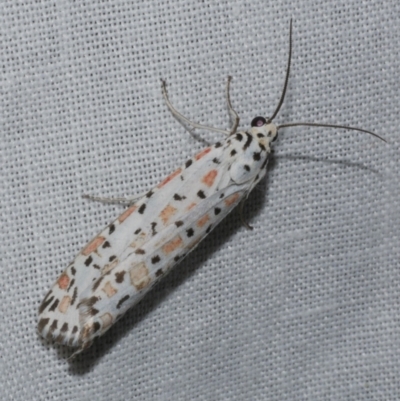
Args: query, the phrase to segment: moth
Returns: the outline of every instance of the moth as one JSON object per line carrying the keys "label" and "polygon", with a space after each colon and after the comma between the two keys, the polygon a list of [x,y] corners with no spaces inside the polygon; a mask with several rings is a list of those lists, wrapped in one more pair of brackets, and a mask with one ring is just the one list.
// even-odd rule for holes
{"label": "moth", "polygon": [[302,125],[351,129],[368,133],[385,140],[372,132],[357,128],[338,125],[295,122],[277,125],[272,122],[283,104],[288,82],[292,51],[292,22],[290,22],[289,54],[284,86],[279,103],[271,117],[258,116],[253,119],[250,128],[244,131],[237,131],[240,117],[232,107],[229,94],[231,78],[227,80],[226,93],[228,110],[233,123],[229,131],[198,124],[189,120],[176,110],[169,100],[165,82],[162,80],[162,91],[167,105],[172,114],[185,125],[220,133],[226,136],[223,140],[200,151],[156,186],[144,194],[125,199],[121,198],[109,199],[90,197],[91,199],[129,204],[128,208],[84,247],[72,262],[59,277],[44,299],[39,308],[38,329],[41,336],[58,343],[78,348],[76,354],[89,347],[95,338],[103,334],[134,305],[165,275],[205,238],[220,221],[238,205],[242,205],[252,190],[264,177],[273,142],[277,139],[278,131],[283,128]]}

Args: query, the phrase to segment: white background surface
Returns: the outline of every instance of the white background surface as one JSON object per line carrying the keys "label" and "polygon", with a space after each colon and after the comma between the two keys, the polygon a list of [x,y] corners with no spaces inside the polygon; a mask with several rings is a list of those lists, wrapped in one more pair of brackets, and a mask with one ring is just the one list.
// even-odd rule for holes
{"label": "white background surface", "polygon": [[[399,2],[318,1],[170,1],[166,2],[94,1],[23,2],[3,1],[0,6],[1,80],[0,108],[1,205],[0,346],[0,388],[2,400],[377,400],[400,399],[399,196],[399,54]],[[242,118],[240,126],[247,127],[254,116],[271,114],[280,96],[286,67],[290,16],[294,22],[292,67],[287,97],[277,122],[304,121],[347,124],[375,131],[390,141],[388,145],[365,134],[331,129],[292,128],[281,131],[267,177],[248,199],[244,215],[255,230],[249,231],[242,226],[236,210],[148,296],[88,350],[72,362],[65,361],[71,350],[50,344],[36,334],[37,307],[53,282],[89,239],[124,210],[120,207],[84,201],[80,196],[85,193],[107,196],[119,196],[146,191],[205,145],[189,135],[167,110],[161,97],[160,78],[167,78],[171,100],[185,115],[197,121],[224,128],[229,125],[224,95],[227,74],[233,76],[231,100]],[[199,132],[202,139],[215,142],[219,134]]]}

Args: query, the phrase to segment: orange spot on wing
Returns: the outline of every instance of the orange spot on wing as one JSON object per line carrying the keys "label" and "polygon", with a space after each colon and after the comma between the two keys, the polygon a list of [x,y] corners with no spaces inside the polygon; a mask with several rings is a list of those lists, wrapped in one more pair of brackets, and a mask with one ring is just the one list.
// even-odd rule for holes
{"label": "orange spot on wing", "polygon": [[241,196],[237,193],[235,194],[234,194],[225,199],[224,203],[225,203],[226,206],[231,206],[234,202],[235,204],[236,200]]}
{"label": "orange spot on wing", "polygon": [[94,251],[96,251],[99,246],[105,241],[105,238],[100,236],[99,236],[95,238],[82,250],[82,254],[85,256],[87,256]]}
{"label": "orange spot on wing", "polygon": [[109,280],[104,286],[102,289],[103,292],[110,298],[117,293],[117,289],[115,289],[111,284]]}
{"label": "orange spot on wing", "polygon": [[182,172],[182,169],[180,168],[179,167],[176,171],[171,174],[160,183],[157,187],[160,188],[164,186],[165,185]]}
{"label": "orange spot on wing", "polygon": [[197,204],[198,203],[193,203],[195,202],[191,203],[191,204],[187,206],[186,210],[188,211],[195,207]]}
{"label": "orange spot on wing", "polygon": [[149,271],[145,263],[143,262],[140,263],[132,266],[129,273],[130,274],[131,284],[139,291],[148,286],[149,285],[151,280],[149,275]]}
{"label": "orange spot on wing", "polygon": [[171,217],[176,213],[177,209],[174,207],[170,205],[167,205],[161,212],[159,216],[165,225],[166,225]]}
{"label": "orange spot on wing", "polygon": [[200,159],[211,151],[211,147],[207,147],[209,148],[206,148],[199,153],[194,157],[197,161],[198,160]]}
{"label": "orange spot on wing", "polygon": [[67,310],[70,305],[71,301],[71,297],[69,296],[64,296],[58,307],[59,311],[62,313],[66,313]]}
{"label": "orange spot on wing", "polygon": [[205,215],[197,221],[197,226],[199,227],[203,227],[210,219],[209,215],[207,214]]}
{"label": "orange spot on wing", "polygon": [[211,187],[213,184],[215,179],[218,174],[218,171],[216,170],[211,170],[202,178],[202,182],[208,186],[209,187]]}
{"label": "orange spot on wing", "polygon": [[165,254],[168,254],[172,252],[182,245],[183,241],[181,237],[178,235],[162,247],[163,250]]}
{"label": "orange spot on wing", "polygon": [[118,221],[121,223],[127,219],[131,214],[137,210],[137,206],[134,205],[134,206],[129,207],[127,210],[118,217]]}
{"label": "orange spot on wing", "polygon": [[64,290],[68,287],[70,280],[69,276],[66,274],[64,273],[58,278],[57,283],[60,289]]}

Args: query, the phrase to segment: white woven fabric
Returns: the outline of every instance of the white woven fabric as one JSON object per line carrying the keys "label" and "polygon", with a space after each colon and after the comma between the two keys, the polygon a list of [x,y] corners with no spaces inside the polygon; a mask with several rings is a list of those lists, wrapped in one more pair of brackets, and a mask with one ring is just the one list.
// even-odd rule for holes
{"label": "white woven fabric", "polygon": [[[25,2],[3,1],[0,6],[1,104],[1,262],[0,289],[1,332],[0,387],[2,400],[291,400],[400,400],[399,313],[400,307],[399,250],[400,228],[399,64],[400,6],[398,1],[375,2],[256,1],[191,1],[145,2],[122,1],[59,1]],[[290,128],[281,131],[266,180],[251,195],[244,212],[254,231],[244,229],[235,211],[150,294],[87,351],[68,363],[69,349],[53,345],[36,335],[37,307],[56,278],[91,237],[124,210],[120,207],[85,201],[80,195],[121,196],[146,191],[205,145],[189,135],[169,113],[161,97],[160,78],[166,78],[172,103],[190,119],[225,129],[229,124],[224,95],[226,76],[233,75],[231,101],[241,116],[241,127],[247,127],[254,116],[271,114],[280,96],[287,62],[289,18],[293,16],[293,60],[288,93],[277,122],[306,121],[354,125],[380,133],[391,143],[386,144],[366,134],[332,129]],[[219,135],[199,131],[197,138],[215,142]]]}

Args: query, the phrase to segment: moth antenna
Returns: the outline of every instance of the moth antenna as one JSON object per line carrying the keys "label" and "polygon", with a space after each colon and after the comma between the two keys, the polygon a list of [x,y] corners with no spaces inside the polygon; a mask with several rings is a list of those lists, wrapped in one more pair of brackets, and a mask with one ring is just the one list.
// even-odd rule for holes
{"label": "moth antenna", "polygon": [[385,142],[386,143],[388,143],[384,138],[373,132],[355,127],[341,125],[329,124],[315,123],[299,122],[295,122],[293,123],[288,123],[277,126],[277,130],[278,132],[280,128],[292,127],[297,126],[302,126],[321,127],[336,128],[341,129],[345,129],[362,132],[369,134]]}
{"label": "moth antenna", "polygon": [[[387,141],[376,133],[366,130],[355,127],[340,125],[331,124],[295,122],[293,123],[282,124],[277,127],[277,131],[281,128],[299,126],[324,127],[343,129],[345,129],[367,133],[387,143]],[[288,84],[291,63],[292,51],[292,19],[290,19],[289,47],[289,51],[288,60],[285,79],[284,86],[279,102],[272,116],[268,118],[267,123],[271,123],[273,119],[277,116],[284,101],[285,96]]]}
{"label": "moth antenna", "polygon": [[284,86],[279,103],[274,112],[272,116],[268,118],[268,123],[272,122],[272,121],[276,116],[278,114],[281,107],[284,101],[285,96],[287,88],[290,70],[291,61],[292,53],[292,19],[290,19],[290,23],[289,44],[289,52],[288,61]]}

